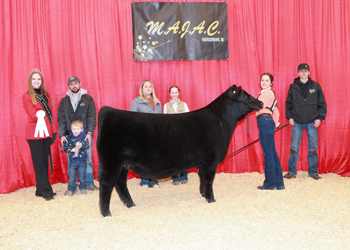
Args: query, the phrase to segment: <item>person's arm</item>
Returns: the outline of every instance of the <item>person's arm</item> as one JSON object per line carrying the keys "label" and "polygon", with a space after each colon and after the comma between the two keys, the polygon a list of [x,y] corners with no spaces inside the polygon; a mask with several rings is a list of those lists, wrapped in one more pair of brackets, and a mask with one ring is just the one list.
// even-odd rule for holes
{"label": "person's arm", "polygon": [[88,110],[86,116],[87,114],[87,126],[86,133],[89,134],[90,134],[90,140],[88,141],[91,141],[91,136],[93,135],[96,125],[96,108],[95,103],[92,97],[90,95],[91,101],[90,100],[89,105]]}
{"label": "person's arm", "polygon": [[167,114],[167,110],[166,103],[163,108],[163,113],[166,114]]}
{"label": "person's arm", "polygon": [[159,102],[157,106],[157,103],[155,103],[155,109],[156,113],[159,113],[157,114],[161,113],[160,114],[163,113],[161,104]]}
{"label": "person's arm", "polygon": [[321,121],[325,119],[327,112],[327,106],[325,98],[322,90],[320,86],[319,85],[318,96],[318,101],[317,106],[319,113],[318,119]]}
{"label": "person's arm", "polygon": [[[88,141],[86,137],[85,139],[81,140],[80,141],[81,145],[82,143],[81,148],[84,150],[88,149],[91,145],[91,142]],[[85,136],[88,137],[88,136],[89,135]]]}
{"label": "person's arm", "polygon": [[67,153],[69,158],[70,158],[74,156],[74,152],[72,151],[75,147],[75,144],[74,146],[72,145],[66,140],[63,144],[64,149]]}
{"label": "person's arm", "polygon": [[139,112],[139,109],[136,97],[131,103],[129,111],[130,109],[130,111]]}
{"label": "person's arm", "polygon": [[184,103],[184,104],[185,111],[183,112],[189,112],[189,109],[186,103]]}
{"label": "person's arm", "polygon": [[273,112],[272,117],[275,123],[276,127],[276,128],[280,125],[279,121],[279,117],[280,115],[279,111],[277,107],[275,107]]}
{"label": "person's arm", "polygon": [[66,127],[67,127],[65,111],[64,104],[65,98],[62,98],[59,105],[58,110],[57,116],[58,130],[59,137],[61,138],[61,143],[62,145],[65,140],[66,142]]}
{"label": "person's arm", "polygon": [[293,119],[294,122],[293,116],[292,118],[293,102],[292,95],[291,90],[292,92],[291,88],[292,88],[290,85],[289,89],[285,105],[286,109],[286,119],[290,121],[290,119]]}
{"label": "person's arm", "polygon": [[24,94],[22,98],[23,104],[23,106],[27,114],[33,122],[36,122],[38,119],[36,115],[37,111],[38,111],[33,104],[31,100],[31,98],[29,94]]}

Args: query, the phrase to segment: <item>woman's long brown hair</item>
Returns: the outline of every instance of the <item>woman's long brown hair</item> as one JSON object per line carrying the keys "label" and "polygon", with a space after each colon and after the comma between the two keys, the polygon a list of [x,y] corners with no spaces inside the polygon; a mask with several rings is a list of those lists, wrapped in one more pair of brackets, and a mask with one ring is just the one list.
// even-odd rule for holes
{"label": "woman's long brown hair", "polygon": [[31,98],[33,105],[36,105],[37,103],[35,96],[36,96],[36,93],[32,85],[31,80],[32,82],[32,77],[34,74],[38,74],[41,78],[41,84],[40,88],[43,93],[50,99],[53,108],[54,105],[52,100],[50,96],[45,87],[44,80],[41,72],[37,69],[33,69],[30,74],[28,78],[28,89],[27,91]]}

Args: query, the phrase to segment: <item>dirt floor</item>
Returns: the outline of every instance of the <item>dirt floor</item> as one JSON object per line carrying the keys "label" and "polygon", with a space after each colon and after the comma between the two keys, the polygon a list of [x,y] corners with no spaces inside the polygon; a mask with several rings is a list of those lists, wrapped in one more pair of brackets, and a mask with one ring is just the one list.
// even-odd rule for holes
{"label": "dirt floor", "polygon": [[257,186],[262,184],[264,176],[257,173],[235,174],[217,174],[214,181],[214,193],[216,202],[209,204],[199,193],[199,179],[196,173],[189,174],[189,184],[173,186],[171,180],[161,180],[159,189],[147,189],[139,186],[139,179],[128,180],[128,187],[136,206],[132,208],[125,207],[114,190],[111,201],[111,217],[103,218],[100,214],[98,205],[99,199],[98,191],[83,195],[79,192],[71,197],[63,195],[67,188],[67,184],[54,184],[53,188],[57,195],[53,201],[47,201],[34,195],[35,187],[23,189],[7,194],[0,194],[0,249],[165,249],[315,249],[350,249],[350,179],[341,177],[335,174],[323,174],[321,180],[316,181],[308,177],[307,172],[299,172],[296,179],[285,180],[286,190],[278,191],[257,190]]}

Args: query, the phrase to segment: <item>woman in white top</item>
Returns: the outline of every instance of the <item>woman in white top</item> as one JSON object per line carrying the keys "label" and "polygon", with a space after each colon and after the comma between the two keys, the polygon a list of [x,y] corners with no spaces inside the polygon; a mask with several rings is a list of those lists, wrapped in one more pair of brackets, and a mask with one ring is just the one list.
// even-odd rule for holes
{"label": "woman in white top", "polygon": [[[180,93],[179,89],[176,85],[172,85],[169,89],[169,93],[172,99],[167,103],[164,106],[163,110],[164,114],[177,114],[179,113],[190,112],[186,103],[180,101],[178,97]],[[187,171],[182,173],[181,173],[176,176],[172,176],[174,186],[175,185],[181,184],[185,184],[188,182]]]}

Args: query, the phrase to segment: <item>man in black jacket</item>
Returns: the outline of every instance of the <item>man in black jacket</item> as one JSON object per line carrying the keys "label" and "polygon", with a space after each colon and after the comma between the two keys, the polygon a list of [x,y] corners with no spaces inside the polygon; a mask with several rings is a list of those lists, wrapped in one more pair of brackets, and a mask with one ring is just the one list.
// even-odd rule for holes
{"label": "man in black jacket", "polygon": [[[75,76],[73,76],[68,79],[68,83],[69,89],[67,93],[66,97],[62,98],[59,105],[58,112],[58,118],[59,136],[61,139],[61,144],[67,141],[66,136],[68,136],[70,132],[72,121],[78,120],[82,122],[85,131],[87,135],[85,139],[89,141],[89,148],[87,151],[87,161],[86,178],[87,190],[93,191],[99,189],[94,185],[93,178],[93,167],[91,155],[93,133],[95,129],[96,125],[96,109],[94,101],[92,97],[87,94],[87,90],[80,88],[81,84],[79,78]],[[69,158],[67,155],[68,163],[68,169],[69,167]]]}
{"label": "man in black jacket", "polygon": [[318,169],[317,165],[318,161],[317,149],[318,143],[318,128],[320,125],[321,121],[325,119],[327,111],[326,101],[320,85],[309,77],[310,72],[309,65],[305,63],[303,63],[298,66],[298,73],[299,77],[295,79],[293,84],[290,85],[286,102],[286,117],[289,121],[289,123],[292,127],[291,146],[290,156],[288,164],[288,173],[283,177],[288,179],[295,178],[297,173],[297,169],[296,167],[299,153],[298,153],[302,136],[303,130],[306,129],[308,138],[308,150],[309,148],[308,157],[309,167],[308,171],[309,177],[317,180],[321,178],[318,174]]}

